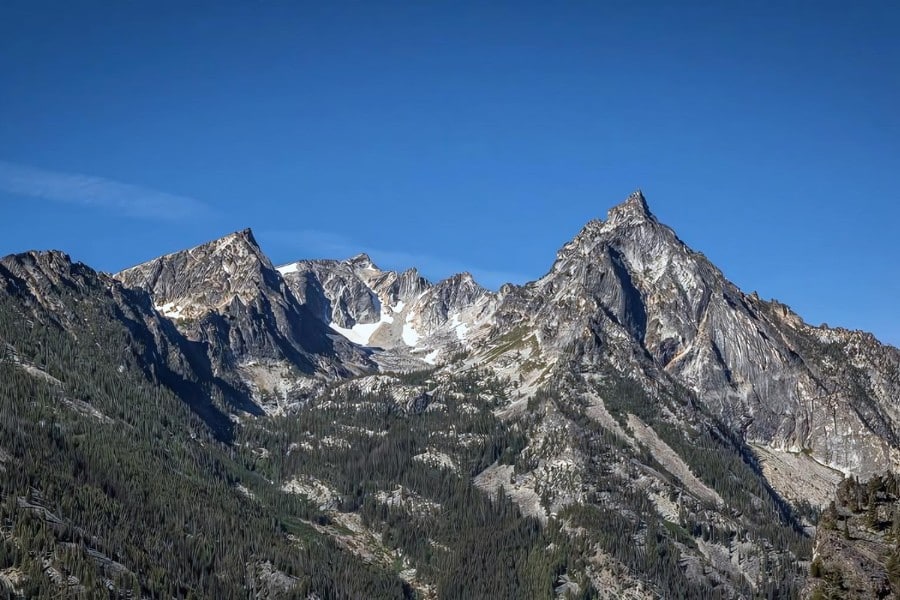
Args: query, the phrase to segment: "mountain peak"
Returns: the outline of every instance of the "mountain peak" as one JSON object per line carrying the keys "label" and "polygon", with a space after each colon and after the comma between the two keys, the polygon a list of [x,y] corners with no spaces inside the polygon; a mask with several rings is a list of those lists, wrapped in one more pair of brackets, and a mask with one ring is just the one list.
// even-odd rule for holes
{"label": "mountain peak", "polygon": [[59,250],[31,250],[17,255],[13,255],[5,258],[20,259],[27,259],[35,262],[39,262],[69,264],[73,262],[68,254]]}
{"label": "mountain peak", "polygon": [[[228,234],[227,234],[218,239],[208,243],[219,245],[229,244],[235,242],[243,243],[256,248],[260,247],[254,236],[251,228],[245,228]],[[202,244],[201,247],[205,245],[207,244]]]}
{"label": "mountain peak", "polygon": [[186,317],[195,317],[214,309],[219,309],[237,296],[248,301],[258,295],[260,285],[274,285],[273,280],[278,280],[270,260],[262,251],[249,228],[245,228],[190,248],[162,256],[121,271],[113,276],[129,287],[146,289],[160,306],[175,302],[191,307],[190,313],[182,313]]}
{"label": "mountain peak", "polygon": [[443,284],[447,285],[458,286],[464,285],[478,287],[476,288],[481,288],[470,272],[466,271],[454,274],[439,282],[439,285]]}
{"label": "mountain peak", "polygon": [[237,253],[241,255],[251,254],[260,257],[265,257],[250,228],[245,228],[197,245],[186,250],[180,250],[172,253],[166,254],[140,264],[124,269],[122,273],[167,260],[171,260],[185,255],[190,256],[196,255],[204,256],[221,252],[226,248],[237,249]]}
{"label": "mountain peak", "polygon": [[479,297],[488,291],[480,285],[469,272],[462,272],[453,275],[439,282],[436,286],[439,294],[444,294],[449,291],[454,295],[462,294],[467,302],[472,302],[475,298]]}
{"label": "mountain peak", "polygon": [[256,244],[256,241],[251,228],[248,227],[234,233],[233,235],[239,236],[243,238],[247,239]]}
{"label": "mountain peak", "polygon": [[608,212],[607,221],[616,224],[624,222],[637,222],[654,219],[644,196],[641,190],[638,189],[633,192],[621,203],[615,206]]}
{"label": "mountain peak", "polygon": [[7,270],[18,276],[29,280],[37,278],[44,278],[54,281],[70,277],[74,272],[86,269],[84,264],[73,262],[68,254],[58,250],[40,251],[33,250],[17,254],[13,254],[0,258],[0,271]]}
{"label": "mountain peak", "polygon": [[379,270],[367,253],[360,253],[346,260],[353,269],[372,269]]}

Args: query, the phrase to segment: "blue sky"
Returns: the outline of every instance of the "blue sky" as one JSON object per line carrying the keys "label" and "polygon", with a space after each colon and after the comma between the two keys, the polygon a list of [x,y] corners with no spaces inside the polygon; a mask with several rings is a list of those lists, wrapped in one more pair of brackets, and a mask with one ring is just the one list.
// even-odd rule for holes
{"label": "blue sky", "polygon": [[898,239],[900,161],[900,12],[894,3],[735,3],[461,2],[310,3],[48,2],[7,0],[0,11],[0,254],[56,247],[99,269],[112,271],[249,226],[276,264],[307,257],[345,257],[364,250],[384,267],[418,266],[433,279],[468,269],[487,286],[530,280],[546,272],[559,248],[583,226],[640,186],[658,217],[744,289],[786,302],[809,321],[872,330],[881,340],[900,345]]}

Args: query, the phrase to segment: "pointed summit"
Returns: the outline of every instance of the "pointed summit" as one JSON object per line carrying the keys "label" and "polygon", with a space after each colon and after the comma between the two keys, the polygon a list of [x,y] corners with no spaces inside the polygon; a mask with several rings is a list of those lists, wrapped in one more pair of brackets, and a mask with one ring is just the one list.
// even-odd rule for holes
{"label": "pointed summit", "polygon": [[368,269],[379,270],[367,253],[361,253],[347,259],[347,262],[354,270],[359,269]]}
{"label": "pointed summit", "polygon": [[211,253],[223,253],[241,257],[250,256],[254,256],[266,263],[268,260],[263,253],[250,228],[246,228],[231,233],[214,240],[205,243],[188,250],[191,252],[203,254],[208,252]]}
{"label": "pointed summit", "polygon": [[638,189],[631,193],[625,201],[626,204],[630,204],[638,208],[646,215],[650,216],[650,209],[642,192],[639,187]]}
{"label": "pointed summit", "polygon": [[150,293],[157,305],[164,305],[176,302],[191,306],[193,313],[182,313],[186,317],[194,317],[225,305],[237,295],[247,302],[259,295],[259,287],[276,287],[279,279],[270,261],[258,245],[251,230],[247,228],[223,236],[188,249],[165,255],[119,272],[113,276],[128,287],[143,289]]}
{"label": "pointed summit", "polygon": [[244,241],[252,246],[259,247],[258,242],[256,241],[251,228],[246,228],[227,235],[220,239],[225,240],[239,240]]}
{"label": "pointed summit", "polygon": [[641,190],[638,189],[633,192],[620,204],[614,207],[608,212],[607,221],[614,224],[626,222],[637,222],[654,219],[644,196]]}
{"label": "pointed summit", "polygon": [[395,291],[394,293],[398,299],[406,301],[418,295],[430,287],[430,283],[421,274],[416,268],[410,268],[399,274],[394,285]]}
{"label": "pointed summit", "polygon": [[181,250],[161,256],[146,262],[124,269],[121,273],[137,270],[147,265],[175,259],[183,255],[196,256],[204,256],[210,254],[221,253],[224,249],[231,254],[236,254],[244,256],[251,255],[268,262],[254,236],[250,228],[245,228],[195,246],[185,250]]}

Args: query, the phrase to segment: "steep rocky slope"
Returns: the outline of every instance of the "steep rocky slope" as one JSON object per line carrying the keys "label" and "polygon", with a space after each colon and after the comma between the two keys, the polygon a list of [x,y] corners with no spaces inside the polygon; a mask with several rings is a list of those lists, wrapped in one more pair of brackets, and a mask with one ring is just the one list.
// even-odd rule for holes
{"label": "steep rocky slope", "polygon": [[[410,588],[388,569],[369,566],[331,539],[304,524],[327,518],[301,499],[284,494],[255,472],[255,454],[240,451],[241,428],[229,418],[236,412],[259,411],[210,374],[206,351],[185,339],[166,318],[156,313],[146,292],[129,289],[58,252],[30,252],[0,259],[0,596],[6,598],[338,598],[362,597],[411,598]],[[303,533],[302,544],[292,535]]]}
{"label": "steep rocky slope", "polygon": [[[322,320],[382,356],[406,352],[438,365],[445,373],[489,373],[504,382],[504,398],[497,412],[528,439],[512,470],[495,464],[477,479],[486,490],[505,489],[525,512],[546,522],[580,506],[591,506],[614,479],[620,487],[651,498],[662,521],[689,531],[706,522],[708,539],[679,548],[683,559],[701,571],[719,573],[719,586],[769,585],[760,573],[776,564],[789,581],[787,565],[800,557],[765,551],[785,543],[753,517],[762,505],[783,503],[773,486],[793,502],[823,504],[844,473],[863,473],[894,464],[892,397],[896,391],[897,352],[862,334],[807,326],[785,306],[738,291],[706,258],[688,248],[652,215],[643,196],[638,192],[610,211],[605,221],[594,221],[560,251],[548,275],[523,287],[505,286],[497,294],[480,290],[466,276],[456,276],[411,297],[386,294],[371,282],[394,281],[398,274],[379,270],[364,255],[347,261],[299,262],[280,268],[291,285],[301,282],[319,291]],[[702,452],[720,453],[732,462],[725,470],[749,492],[736,495],[728,480],[710,474],[724,465],[704,463]],[[396,335],[398,320],[406,327],[411,323],[432,323],[410,342]],[[730,532],[745,532],[741,543],[723,543]],[[623,447],[611,451],[610,446],[609,434]]]}
{"label": "steep rocky slope", "polygon": [[[0,295],[10,314],[15,314],[33,329],[37,323],[64,336],[77,337],[83,328],[96,328],[97,323],[109,324],[115,331],[115,337],[102,341],[114,346],[121,355],[119,369],[135,368],[143,372],[148,381],[161,383],[179,396],[224,439],[230,438],[232,426],[228,412],[262,413],[245,391],[232,386],[215,376],[207,355],[203,348],[183,337],[170,321],[155,311],[147,293],[127,288],[113,278],[96,272],[81,263],[74,263],[63,252],[29,252],[0,259]],[[6,353],[23,368],[33,373],[44,373],[46,369],[31,364],[25,357],[35,352],[34,348],[19,348],[6,341]],[[47,344],[47,340],[33,339],[30,343]]]}
{"label": "steep rocky slope", "polygon": [[194,248],[167,255],[125,270],[114,276],[126,286],[144,290],[150,294],[157,309],[172,320],[181,332],[191,340],[203,344],[218,376],[250,386],[259,402],[269,405],[282,403],[289,393],[312,385],[317,379],[347,376],[373,367],[365,352],[324,327],[320,319],[314,317],[309,306],[300,303],[260,249],[249,230],[243,230]]}
{"label": "steep rocky slope", "polygon": [[[638,377],[650,389],[675,382],[695,392],[704,406],[744,439],[778,453],[800,453],[829,468],[862,476],[897,465],[897,399],[900,395],[900,352],[863,333],[807,325],[785,305],[740,292],[702,255],[691,250],[651,214],[639,191],[610,211],[606,221],[594,221],[560,251],[551,271],[538,281],[505,294],[492,318],[494,331],[479,354],[497,360],[514,352],[514,364],[521,372],[522,358],[537,371],[574,349],[584,364],[610,363],[617,371]],[[507,349],[494,342],[520,331],[518,343]]]}
{"label": "steep rocky slope", "polygon": [[479,285],[468,273],[458,274],[435,284],[428,281],[414,268],[403,272],[386,271],[377,267],[366,254],[362,254],[344,261],[330,260],[298,261],[278,268],[297,297],[302,298],[318,317],[333,330],[361,345],[378,349],[374,357],[386,366],[393,366],[400,357],[413,358],[433,365],[443,361],[463,347],[470,329],[486,322],[495,303],[495,295]]}

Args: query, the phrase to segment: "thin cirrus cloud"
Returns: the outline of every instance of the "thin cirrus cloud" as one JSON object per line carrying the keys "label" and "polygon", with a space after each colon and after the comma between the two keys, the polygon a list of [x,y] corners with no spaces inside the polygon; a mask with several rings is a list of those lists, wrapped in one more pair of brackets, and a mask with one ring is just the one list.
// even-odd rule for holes
{"label": "thin cirrus cloud", "polygon": [[181,196],[100,177],[82,174],[57,172],[26,165],[0,161],[0,190],[12,195],[81,206],[137,218],[168,220],[179,220],[210,213],[210,208],[202,202],[193,198]]}
{"label": "thin cirrus cloud", "polygon": [[281,249],[279,254],[283,255],[287,252],[296,252],[304,254],[291,259],[303,259],[326,258],[343,259],[365,251],[379,267],[400,270],[413,267],[418,269],[426,276],[433,279],[439,279],[468,270],[476,281],[489,288],[496,289],[505,283],[521,284],[532,278],[521,273],[481,268],[442,258],[428,255],[367,247],[337,233],[326,231],[303,229],[305,230],[273,230],[259,232],[259,238]]}

